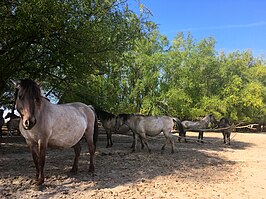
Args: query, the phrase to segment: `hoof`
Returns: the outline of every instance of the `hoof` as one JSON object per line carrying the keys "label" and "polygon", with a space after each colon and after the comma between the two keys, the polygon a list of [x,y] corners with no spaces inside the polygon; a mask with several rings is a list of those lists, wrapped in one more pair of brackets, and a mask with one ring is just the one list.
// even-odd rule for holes
{"label": "hoof", "polygon": [[92,173],[93,173],[95,169],[93,168],[95,167],[91,166],[89,168],[89,172]]}
{"label": "hoof", "polygon": [[37,180],[36,182],[36,186],[38,187],[45,186],[43,185],[44,181],[45,180]]}
{"label": "hoof", "polygon": [[68,172],[72,175],[76,175],[77,174],[77,170],[74,170],[72,169]]}

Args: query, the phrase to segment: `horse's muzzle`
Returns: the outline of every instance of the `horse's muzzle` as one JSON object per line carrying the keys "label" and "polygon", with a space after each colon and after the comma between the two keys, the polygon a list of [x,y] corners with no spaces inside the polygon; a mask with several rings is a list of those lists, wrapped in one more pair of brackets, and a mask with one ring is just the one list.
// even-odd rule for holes
{"label": "horse's muzzle", "polygon": [[36,123],[36,119],[34,118],[35,119],[30,119],[26,120],[23,122],[23,126],[25,130],[29,130],[33,128]]}

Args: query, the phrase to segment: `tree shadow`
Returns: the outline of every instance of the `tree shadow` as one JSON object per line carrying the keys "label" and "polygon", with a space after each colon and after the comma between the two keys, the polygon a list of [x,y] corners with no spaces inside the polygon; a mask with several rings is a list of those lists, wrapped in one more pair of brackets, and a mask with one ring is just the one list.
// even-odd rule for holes
{"label": "tree shadow", "polygon": [[[141,150],[139,145],[137,151],[132,153],[130,147],[133,140],[132,136],[124,135],[113,135],[113,140],[114,144],[112,148],[105,148],[106,144],[106,134],[100,134],[97,146],[97,151],[95,157],[95,171],[93,174],[88,172],[88,164],[89,156],[87,146],[85,140],[81,140],[82,149],[82,153],[79,164],[79,171],[77,175],[71,176],[68,173],[72,166],[74,155],[73,149],[57,150],[52,149],[47,151],[45,170],[45,185],[41,195],[51,196],[59,193],[64,194],[75,191],[94,190],[99,190],[109,188],[113,188],[122,185],[138,183],[149,181],[159,176],[176,175],[177,178],[196,178],[204,172],[203,178],[219,173],[222,175],[229,175],[232,166],[236,164],[234,161],[216,154],[215,152],[231,150],[244,150],[254,144],[234,140],[230,146],[224,145],[222,139],[216,137],[204,138],[206,143],[202,144],[190,141],[187,143],[176,143],[176,152],[171,155],[169,144],[165,151],[161,154],[161,147],[164,143],[165,139],[163,135],[151,138],[147,141],[152,151],[150,155],[146,149]],[[34,183],[35,169],[30,152],[23,137],[4,139],[0,149],[1,160],[0,163],[0,173],[2,190],[0,185],[0,193],[7,196],[13,192],[25,192],[29,189],[35,190]]]}

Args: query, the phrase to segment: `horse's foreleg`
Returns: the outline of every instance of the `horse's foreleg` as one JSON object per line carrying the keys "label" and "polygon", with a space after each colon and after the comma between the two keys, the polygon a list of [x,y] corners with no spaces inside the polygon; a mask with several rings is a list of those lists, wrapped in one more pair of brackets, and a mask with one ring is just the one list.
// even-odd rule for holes
{"label": "horse's foreleg", "polygon": [[197,142],[199,142],[201,137],[200,133],[199,131],[198,138]]}
{"label": "horse's foreleg", "polygon": [[112,132],[109,130],[106,131],[107,137],[107,144],[106,148],[111,147],[113,146],[112,137]]}
{"label": "horse's foreleg", "polygon": [[200,134],[200,138],[202,144],[203,142],[203,133],[205,133],[201,131],[199,134]]}
{"label": "horse's foreleg", "polygon": [[36,175],[35,179],[37,183],[38,180],[39,174],[39,168],[38,153],[38,148],[36,144],[35,146],[31,146],[32,157],[35,165],[36,171]]}
{"label": "horse's foreleg", "polygon": [[135,142],[136,136],[135,134],[132,130],[132,135],[133,139],[132,144],[130,148],[132,148],[133,149],[135,145],[136,140]]}
{"label": "horse's foreleg", "polygon": [[70,171],[70,172],[75,174],[75,172],[76,174],[78,170],[78,166],[79,156],[80,158],[81,146],[79,141],[73,148],[74,148],[75,156],[73,165],[71,170]]}
{"label": "horse's foreleg", "polygon": [[44,182],[44,172],[45,158],[47,145],[46,144],[39,141],[38,146],[38,169],[37,169],[39,173],[38,175],[37,184],[38,185],[42,185]]}

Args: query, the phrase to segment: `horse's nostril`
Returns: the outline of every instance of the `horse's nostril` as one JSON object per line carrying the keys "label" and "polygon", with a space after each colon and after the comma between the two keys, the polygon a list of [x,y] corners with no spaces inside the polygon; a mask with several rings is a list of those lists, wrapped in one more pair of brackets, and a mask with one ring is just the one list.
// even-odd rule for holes
{"label": "horse's nostril", "polygon": [[29,120],[26,120],[25,122],[25,126],[28,127],[29,127]]}

